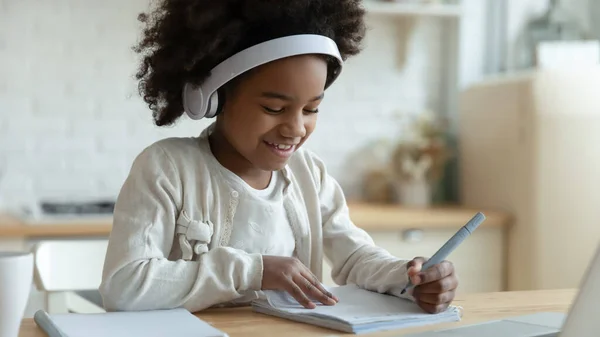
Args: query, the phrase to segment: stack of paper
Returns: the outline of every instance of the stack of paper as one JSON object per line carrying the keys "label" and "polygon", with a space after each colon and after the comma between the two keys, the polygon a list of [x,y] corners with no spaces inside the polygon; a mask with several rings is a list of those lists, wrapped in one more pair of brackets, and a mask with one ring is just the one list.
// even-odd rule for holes
{"label": "stack of paper", "polygon": [[265,291],[266,299],[254,301],[252,305],[254,311],[295,321],[306,323],[354,334],[395,329],[447,322],[459,321],[461,317],[461,310],[455,306],[451,306],[444,312],[437,314],[427,314],[413,302],[393,296],[365,290],[353,285],[328,288],[332,293],[339,298],[339,302],[333,306],[327,306],[317,303],[317,309],[306,309],[298,303],[295,299],[285,292],[273,291]]}

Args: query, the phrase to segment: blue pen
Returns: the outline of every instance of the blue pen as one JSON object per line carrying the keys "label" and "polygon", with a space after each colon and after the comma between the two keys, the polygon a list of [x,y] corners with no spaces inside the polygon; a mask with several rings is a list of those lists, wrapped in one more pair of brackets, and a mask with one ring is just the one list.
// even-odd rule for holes
{"label": "blue pen", "polygon": [[[449,254],[457,248],[486,218],[481,212],[478,212],[467,224],[462,227],[430,258],[427,262],[423,264],[421,271],[425,271],[432,266],[441,262],[445,260]],[[409,279],[408,283],[401,293],[404,294],[409,288],[414,287]]]}

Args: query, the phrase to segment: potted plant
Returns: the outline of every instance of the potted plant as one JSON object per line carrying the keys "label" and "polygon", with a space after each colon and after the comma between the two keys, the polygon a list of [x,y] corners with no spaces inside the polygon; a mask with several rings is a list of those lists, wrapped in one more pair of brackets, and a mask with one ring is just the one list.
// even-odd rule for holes
{"label": "potted plant", "polygon": [[446,140],[446,123],[440,118],[430,111],[425,111],[415,117],[407,123],[400,137],[389,150],[389,161],[385,167],[379,166],[368,172],[365,178],[363,191],[369,201],[384,202],[393,202],[412,207],[428,207],[433,201],[443,178],[446,164],[451,157],[451,152]]}

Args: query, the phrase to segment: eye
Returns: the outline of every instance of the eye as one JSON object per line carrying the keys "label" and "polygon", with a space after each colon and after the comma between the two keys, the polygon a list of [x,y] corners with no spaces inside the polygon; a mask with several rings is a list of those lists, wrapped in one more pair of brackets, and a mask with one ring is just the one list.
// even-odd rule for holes
{"label": "eye", "polygon": [[306,109],[303,111],[310,113],[318,113],[319,111],[318,107],[317,109],[312,110]]}
{"label": "eye", "polygon": [[283,112],[284,109],[283,108],[279,109],[272,109],[268,107],[264,106],[262,106],[265,111],[269,113],[279,113]]}

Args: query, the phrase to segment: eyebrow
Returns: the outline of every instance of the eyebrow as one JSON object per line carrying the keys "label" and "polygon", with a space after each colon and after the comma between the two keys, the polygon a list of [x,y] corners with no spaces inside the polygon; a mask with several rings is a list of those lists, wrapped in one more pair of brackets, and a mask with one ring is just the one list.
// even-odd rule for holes
{"label": "eyebrow", "polygon": [[[273,92],[262,92],[261,97],[278,99],[288,101],[292,101],[295,100],[291,97],[281,93]],[[316,101],[321,99],[324,97],[324,93],[322,93],[318,96],[314,97],[309,101]]]}

